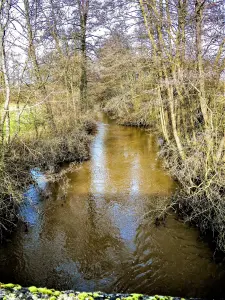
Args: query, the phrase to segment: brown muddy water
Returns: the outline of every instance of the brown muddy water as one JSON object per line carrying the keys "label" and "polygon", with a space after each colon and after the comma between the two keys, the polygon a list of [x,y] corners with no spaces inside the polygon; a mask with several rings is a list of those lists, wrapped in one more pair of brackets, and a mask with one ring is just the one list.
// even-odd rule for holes
{"label": "brown muddy water", "polygon": [[213,262],[213,254],[206,243],[200,239],[198,231],[177,220],[175,215],[169,214],[165,225],[157,226],[152,223],[152,209],[160,203],[168,201],[175,191],[176,185],[163,168],[157,156],[157,144],[154,136],[140,129],[119,126],[104,119],[98,124],[98,131],[91,148],[91,160],[74,169],[66,175],[66,179],[54,184],[48,184],[40,172],[33,170],[33,174],[37,181],[40,189],[51,192],[48,200],[43,200],[38,190],[32,185],[25,193],[25,203],[21,210],[21,214],[27,225],[21,224],[9,242],[0,249],[0,281],[18,283],[25,286],[34,285],[60,289],[73,289],[82,291],[131,292],[177,296],[215,298],[223,295],[225,279],[224,265]]}

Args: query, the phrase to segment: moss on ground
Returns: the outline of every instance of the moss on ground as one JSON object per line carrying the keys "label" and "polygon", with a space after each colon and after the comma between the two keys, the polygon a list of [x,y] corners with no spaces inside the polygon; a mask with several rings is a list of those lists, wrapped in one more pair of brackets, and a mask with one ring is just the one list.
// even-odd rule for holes
{"label": "moss on ground", "polygon": [[107,300],[185,300],[184,298],[164,296],[157,295],[153,296],[149,296],[141,294],[107,294],[100,292],[80,292],[69,290],[71,291],[59,291],[52,289],[40,288],[33,286],[27,287],[29,288],[24,288],[17,284],[10,283],[6,284],[0,283],[0,299],[5,300],[14,300],[18,299],[25,300],[36,300],[40,299],[42,300],[46,299],[51,300]]}

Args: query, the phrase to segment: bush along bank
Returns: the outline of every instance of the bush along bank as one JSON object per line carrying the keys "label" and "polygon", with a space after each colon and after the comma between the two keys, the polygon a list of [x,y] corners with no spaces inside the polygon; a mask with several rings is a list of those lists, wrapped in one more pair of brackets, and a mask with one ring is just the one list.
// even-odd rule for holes
{"label": "bush along bank", "polygon": [[149,296],[140,294],[107,294],[100,292],[79,292],[71,290],[69,291],[60,291],[52,289],[42,288],[38,288],[34,286],[28,287],[29,288],[24,288],[19,285],[9,284],[0,284],[0,299],[7,300],[17,299],[26,300],[30,299],[31,300],[43,299],[56,300],[116,300],[185,300],[185,298],[172,297],[168,296],[161,296],[157,295],[153,296]]}
{"label": "bush along bank", "polygon": [[224,188],[225,182],[225,163],[219,163],[207,158],[207,149],[199,149],[203,147],[197,144],[195,149],[187,149],[188,156],[183,160],[181,160],[175,148],[167,144],[162,147],[160,154],[164,160],[165,166],[170,172],[170,174],[180,183],[180,188],[174,196],[172,206],[177,213],[186,221],[189,222],[199,228],[201,233],[210,237],[210,242],[216,250],[225,252],[225,204],[224,206],[225,192]]}
{"label": "bush along bank", "polygon": [[[132,105],[127,104],[123,106],[123,109],[119,108],[115,101],[111,100],[106,103],[103,110],[111,118],[115,120],[120,124],[126,126],[134,126],[143,127],[159,136],[160,143],[159,156],[163,159],[165,167],[174,179],[179,183],[179,187],[172,199],[169,209],[173,209],[184,221],[190,223],[198,228],[203,236],[206,235],[210,238],[210,242],[217,251],[221,252],[225,252],[225,207],[224,203],[225,193],[225,163],[222,161],[218,161],[205,144],[204,134],[199,132],[198,140],[194,143],[195,147],[192,146],[193,141],[188,141],[183,146],[185,157],[182,159],[177,148],[172,139],[167,142],[160,127],[149,118],[146,118],[146,113],[143,114],[138,123],[137,119],[139,114],[133,112]],[[140,110],[140,114],[145,112]],[[126,112],[130,109],[130,113]]]}
{"label": "bush along bank", "polygon": [[97,127],[95,122],[90,119],[83,119],[78,122],[75,128],[64,128],[56,133],[41,137],[39,139],[33,138],[17,138],[5,147],[0,170],[0,242],[3,242],[8,235],[16,228],[16,224],[19,218],[18,209],[23,200],[23,194],[27,187],[32,183],[34,183],[31,172],[32,168],[40,168],[41,171],[51,173],[57,173],[65,163],[77,162],[78,163],[89,159],[90,151],[90,144]]}

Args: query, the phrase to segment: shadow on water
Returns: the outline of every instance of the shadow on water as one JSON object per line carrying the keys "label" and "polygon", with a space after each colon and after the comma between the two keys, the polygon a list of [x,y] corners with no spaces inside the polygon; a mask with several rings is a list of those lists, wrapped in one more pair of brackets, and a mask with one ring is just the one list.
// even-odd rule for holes
{"label": "shadow on water", "polygon": [[[213,262],[212,253],[207,245],[199,239],[198,231],[178,221],[173,214],[169,214],[165,226],[155,226],[148,213],[158,201],[168,202],[177,187],[162,167],[161,162],[157,157],[157,146],[154,137],[139,129],[119,126],[104,119],[98,126],[98,133],[92,145],[91,152],[92,159],[82,164],[80,168],[75,168],[73,172],[67,174],[69,185],[63,181],[48,185],[44,176],[37,170],[32,171],[39,188],[32,186],[25,192],[25,202],[21,210],[21,215],[28,229],[24,228],[24,223],[19,226],[10,243],[0,249],[0,281],[19,283],[26,286],[32,285],[45,286],[63,289],[74,289],[84,291],[101,290],[107,292],[136,292],[150,294],[160,294],[193,297],[220,297],[224,292],[223,282],[225,278],[224,267]],[[40,195],[42,190],[50,190],[51,194],[49,200],[42,201]],[[67,192],[65,197],[65,188]]]}

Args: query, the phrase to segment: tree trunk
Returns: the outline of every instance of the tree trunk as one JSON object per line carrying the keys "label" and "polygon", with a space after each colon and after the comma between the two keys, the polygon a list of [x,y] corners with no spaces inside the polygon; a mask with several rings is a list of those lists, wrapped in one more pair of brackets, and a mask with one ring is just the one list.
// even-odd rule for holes
{"label": "tree trunk", "polygon": [[206,97],[205,90],[205,83],[204,72],[202,54],[202,24],[204,5],[205,0],[196,0],[195,3],[195,11],[196,31],[196,49],[197,63],[199,75],[199,98],[201,110],[203,116],[204,122],[206,129],[208,129],[209,118],[208,113]]}
{"label": "tree trunk", "polygon": [[[34,40],[32,28],[31,24],[30,15],[29,0],[24,0],[24,4],[25,12],[26,22],[28,33],[29,46],[28,53],[33,65],[34,69],[35,76],[38,84],[38,88],[40,89],[43,96],[45,99],[47,96],[47,92],[45,84],[42,79],[41,72],[38,64],[36,52],[34,45]],[[56,126],[54,120],[51,104],[47,101],[45,102],[46,112],[46,117],[52,131],[55,132],[57,131]]]}
{"label": "tree trunk", "polygon": [[[9,21],[9,13],[11,6],[11,2],[9,1],[10,2],[5,1],[5,3],[2,3],[1,6],[0,13],[0,17],[4,14],[6,17],[6,21],[5,25],[1,24],[0,25],[0,62],[1,64],[4,83],[5,93],[4,98],[4,109],[1,122],[1,129],[2,143],[4,143],[4,138],[6,138],[6,142],[9,143],[10,141],[10,115],[9,111],[10,99],[10,85],[8,73],[7,68],[6,58],[5,47],[5,37],[7,25]],[[3,4],[6,4],[5,11],[4,9]]]}
{"label": "tree trunk", "polygon": [[78,5],[80,17],[80,29],[81,27],[80,34],[81,54],[81,73],[80,90],[80,94],[81,106],[85,109],[87,109],[88,105],[87,96],[87,44],[86,37],[87,25],[89,6],[89,0],[78,0]]}

